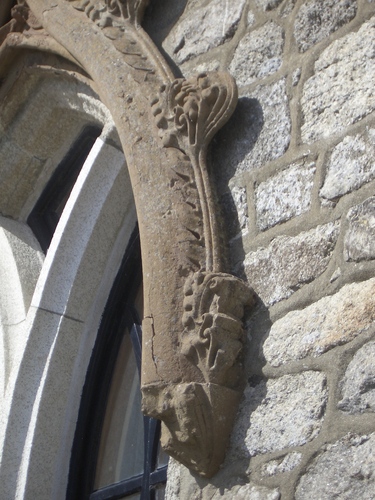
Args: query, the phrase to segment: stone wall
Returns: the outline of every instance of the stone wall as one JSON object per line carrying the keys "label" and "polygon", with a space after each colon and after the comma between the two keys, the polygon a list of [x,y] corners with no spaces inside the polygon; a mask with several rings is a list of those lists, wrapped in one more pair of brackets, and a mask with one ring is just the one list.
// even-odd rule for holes
{"label": "stone wall", "polygon": [[145,27],[176,70],[186,76],[203,70],[228,70],[237,78],[240,98],[235,115],[215,139],[211,149],[211,161],[230,246],[232,272],[247,279],[258,295],[258,306],[247,323],[249,341],[246,362],[248,381],[223,469],[210,481],[195,477],[185,468],[172,461],[169,470],[167,500],[233,498],[242,499],[372,499],[375,488],[375,338],[375,195],[375,53],[375,0],[158,0],[147,9]]}

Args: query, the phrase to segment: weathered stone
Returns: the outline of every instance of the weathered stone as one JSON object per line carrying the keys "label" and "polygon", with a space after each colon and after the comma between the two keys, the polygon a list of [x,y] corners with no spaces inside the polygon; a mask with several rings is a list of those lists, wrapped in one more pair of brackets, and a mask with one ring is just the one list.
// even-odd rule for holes
{"label": "weathered stone", "polygon": [[252,26],[255,22],[255,16],[253,12],[251,11],[249,11],[247,15],[247,25],[248,27]]}
{"label": "weathered stone", "polygon": [[223,493],[220,489],[216,489],[214,496],[208,495],[203,495],[202,500],[222,500],[220,499],[231,500],[235,499],[238,500],[279,500],[281,497],[278,489],[273,489],[263,486],[257,485],[252,482],[244,485],[237,485],[230,489],[225,489]]}
{"label": "weathered stone", "polygon": [[245,236],[248,232],[248,209],[246,188],[244,187],[233,186],[230,193],[227,193],[220,199],[224,205],[225,212],[232,220],[234,215],[238,222],[237,224],[231,224],[231,226],[227,228],[228,237],[232,238],[240,236]]}
{"label": "weathered stone", "polygon": [[315,44],[327,37],[343,25],[347,23],[355,17],[357,9],[357,4],[356,0],[326,0],[323,2],[320,0],[310,0],[302,5],[297,15],[294,27],[294,34],[298,47],[301,52],[305,51]]}
{"label": "weathered stone", "polygon": [[239,500],[279,500],[280,495],[277,489],[267,487],[258,485],[252,482],[245,484],[236,484],[232,486],[226,482],[225,487],[219,488],[214,484],[209,483],[203,487],[198,481],[194,480],[188,470],[176,461],[171,458],[168,464],[168,479],[166,487],[165,500],[178,500],[185,499],[208,500],[214,500],[225,499],[230,500],[234,499]]}
{"label": "weathered stone", "polygon": [[287,149],[290,141],[291,123],[284,78],[274,84],[270,85],[257,87],[250,95],[240,98],[235,113],[227,125],[218,133],[213,145],[213,163],[219,167],[220,175],[219,181],[224,183],[236,172],[240,172],[257,168],[283,155]]}
{"label": "weathered stone", "polygon": [[336,346],[349,342],[370,328],[375,319],[375,306],[373,298],[375,294],[375,277],[365,282],[347,285],[334,295],[323,298],[317,302],[301,310],[291,312],[273,324],[262,348],[265,358],[272,366],[279,366],[293,360],[303,359],[309,356],[317,357]]}
{"label": "weathered stone", "polygon": [[357,352],[349,364],[344,377],[341,382],[343,399],[338,403],[338,407],[342,410],[351,413],[361,413],[365,411],[375,412],[375,342],[369,342]]}
{"label": "weathered stone", "polygon": [[[57,33],[59,42],[50,39],[49,51],[57,52],[68,58],[75,57],[78,65],[91,76],[93,86],[101,89],[101,97],[106,103],[125,153],[137,206],[138,223],[145,251],[142,261],[145,288],[153,292],[144,295],[142,374],[142,411],[163,421],[161,444],[168,452],[203,476],[212,477],[222,463],[242,388],[244,334],[242,324],[244,298],[251,300],[252,293],[244,282],[225,272],[225,258],[221,255],[222,237],[216,222],[217,207],[209,189],[210,179],[204,158],[208,143],[216,132],[229,118],[237,104],[237,90],[233,78],[227,73],[202,74],[190,79],[176,79],[161,55],[141,30],[140,21],[148,0],[124,1],[121,7],[113,2],[82,4],[71,2],[70,6],[48,10],[48,27]],[[72,279],[56,280],[49,274],[38,281],[35,304],[57,301],[65,313],[67,304],[79,309],[73,295],[82,289],[75,285],[83,257],[79,254],[69,258]],[[40,153],[48,152],[50,135],[57,146],[69,141],[64,131],[58,118],[63,117],[65,123],[73,121],[63,104],[46,101],[56,107],[57,114],[50,113],[51,121],[45,121],[36,105],[33,119],[17,132],[21,150],[25,141],[32,146],[28,132],[36,132],[35,123],[42,123],[46,140],[37,141]],[[73,80],[74,94],[79,91],[80,77],[70,70],[70,64],[52,56],[53,69],[46,74],[33,58],[11,71],[1,101],[10,102],[6,90],[15,92],[25,66],[34,68],[24,76],[36,73],[54,85],[54,79]],[[87,179],[93,180],[91,169],[106,144],[98,138],[73,190],[76,196],[83,183],[85,196],[92,191],[87,185]],[[64,268],[66,245],[61,244],[49,255],[60,263],[46,272],[56,274],[60,265]],[[83,232],[84,246],[97,232],[96,210],[90,212],[88,230]],[[82,110],[73,108],[84,124],[95,123],[95,116],[85,102]],[[36,18],[22,5],[24,17],[36,24],[45,3],[32,0]],[[32,47],[45,48],[39,34],[27,33],[27,41]],[[112,146],[113,154],[122,157],[115,163],[125,175],[123,154]],[[56,293],[57,289],[71,290],[73,282],[75,291],[66,300]],[[78,221],[69,219],[73,233],[86,218],[81,215]],[[205,324],[205,338],[212,335],[209,348],[200,333],[203,320]],[[66,30],[61,30],[61,24],[74,27],[74,37]],[[47,66],[50,59],[47,50],[46,59],[36,59]],[[102,168],[98,172],[107,179],[109,172]],[[236,11],[226,3],[229,17]],[[105,233],[107,226],[101,219],[100,226]],[[100,281],[100,270],[92,275]],[[116,234],[126,237],[121,228]],[[107,232],[118,227],[110,224]],[[91,273],[82,273],[90,281]],[[56,234],[55,243],[63,241]],[[85,261],[92,263],[85,252]],[[117,243],[113,246],[117,258]]]}
{"label": "weathered stone", "polygon": [[358,32],[349,34],[334,42],[323,52],[315,64],[315,74],[305,82],[301,102],[303,114],[302,136],[303,142],[312,142],[322,138],[332,136],[344,130],[349,126],[365,117],[375,109],[375,94],[372,89],[375,75],[375,59],[373,55],[373,45],[375,25],[375,16],[372,19],[362,25]]}
{"label": "weathered stone", "polygon": [[282,28],[271,21],[263,26],[247,34],[240,42],[228,70],[234,75],[239,86],[250,84],[257,79],[262,78],[275,72],[279,69],[282,63],[282,53],[284,42]]}
{"label": "weathered stone", "polygon": [[245,0],[231,0],[230,9],[227,0],[211,0],[208,4],[203,7],[197,8],[195,6],[191,7],[171,31],[163,43],[164,48],[178,63],[182,63],[194,57],[222,44],[233,37],[238,24],[245,4]]}
{"label": "weathered stone", "polygon": [[280,5],[280,3],[284,0],[256,0],[256,5],[261,8],[265,11],[269,11],[274,9]]}
{"label": "weathered stone", "polygon": [[347,214],[347,218],[349,221],[349,229],[345,235],[344,248],[344,256],[347,261],[358,261],[375,259],[375,196],[374,196],[364,201],[362,204],[352,207]]}
{"label": "weathered stone", "polygon": [[295,6],[296,2],[296,0],[287,0],[281,9],[281,16],[283,17],[287,17],[293,10]]}
{"label": "weathered stone", "polygon": [[196,75],[198,73],[203,73],[207,72],[216,71],[220,68],[220,63],[216,60],[210,60],[208,61],[200,61],[199,64],[195,65],[194,64],[185,70],[184,69],[184,73],[187,77]]}
{"label": "weathered stone", "polygon": [[330,223],[300,234],[296,237],[282,236],[275,238],[267,248],[261,248],[248,254],[245,259],[245,271],[249,281],[263,302],[267,305],[271,305],[281,300],[286,299],[305,284],[310,282],[326,270],[336,243],[339,229],[338,223]]}
{"label": "weathered stone", "polygon": [[299,81],[300,81],[301,73],[301,68],[296,68],[292,74],[292,85],[294,86],[298,85]]}
{"label": "weathered stone", "polygon": [[275,451],[289,447],[302,445],[312,440],[318,435],[323,421],[324,409],[327,398],[326,379],[323,373],[309,371],[300,374],[283,376],[277,379],[264,380],[254,387],[247,386],[244,395],[244,399],[241,404],[232,440],[233,452],[240,457],[246,457]]}
{"label": "weathered stone", "polygon": [[296,500],[310,500],[315,497],[324,500],[330,500],[334,498],[345,500],[359,499],[364,500],[370,500],[374,499],[375,483],[375,457],[374,453],[375,441],[375,434],[367,436],[357,436],[349,435],[334,444],[328,446],[314,461],[300,481],[296,490]]}
{"label": "weathered stone", "polygon": [[311,203],[311,193],[313,185],[314,174],[316,169],[314,162],[303,161],[292,165],[285,170],[275,175],[266,181],[259,184],[255,192],[256,198],[257,224],[260,229],[263,230],[299,215],[309,210]]}
{"label": "weathered stone", "polygon": [[273,476],[285,472],[289,472],[299,465],[301,460],[302,454],[298,452],[292,452],[278,459],[272,460],[262,466],[262,475],[267,476]]}
{"label": "weathered stone", "polygon": [[320,191],[320,196],[325,199],[333,200],[360,187],[375,178],[375,129],[371,129],[355,136],[348,136],[333,149],[329,163],[326,177],[323,186]]}

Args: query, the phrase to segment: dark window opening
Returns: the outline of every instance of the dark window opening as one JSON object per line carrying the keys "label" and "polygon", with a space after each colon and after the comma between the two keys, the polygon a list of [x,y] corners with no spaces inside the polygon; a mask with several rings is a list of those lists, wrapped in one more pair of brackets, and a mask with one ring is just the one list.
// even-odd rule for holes
{"label": "dark window opening", "polygon": [[139,386],[141,362],[141,347],[142,343],[141,320],[142,313],[141,264],[138,231],[134,231],[105,308],[89,367],[83,392],[71,459],[67,500],[112,500],[124,498],[146,500],[161,500],[164,496],[168,458],[160,448],[160,422],[142,415],[140,409],[140,393]]}
{"label": "dark window opening", "polygon": [[60,163],[51,177],[34,207],[27,220],[29,225],[33,231],[41,246],[42,250],[46,253],[63,210],[84,163],[96,140],[100,136],[102,129],[93,125],[85,127],[68,152]]}

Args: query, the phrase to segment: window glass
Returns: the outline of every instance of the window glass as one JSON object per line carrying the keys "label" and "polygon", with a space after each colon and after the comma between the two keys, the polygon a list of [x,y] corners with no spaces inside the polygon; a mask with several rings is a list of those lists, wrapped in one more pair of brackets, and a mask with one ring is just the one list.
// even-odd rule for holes
{"label": "window glass", "polygon": [[142,333],[141,328],[141,319],[143,315],[143,292],[141,282],[141,265],[138,230],[133,234],[106,304],[89,368],[83,393],[72,456],[67,500],[116,500],[124,498],[131,500],[160,500],[164,499],[168,456],[160,449],[160,421],[142,415],[140,383]]}
{"label": "window glass", "polygon": [[141,398],[139,377],[134,353],[129,333],[126,332],[119,351],[111,386],[102,433],[96,475],[95,490],[139,474],[143,472],[144,454],[143,421],[141,410]]}

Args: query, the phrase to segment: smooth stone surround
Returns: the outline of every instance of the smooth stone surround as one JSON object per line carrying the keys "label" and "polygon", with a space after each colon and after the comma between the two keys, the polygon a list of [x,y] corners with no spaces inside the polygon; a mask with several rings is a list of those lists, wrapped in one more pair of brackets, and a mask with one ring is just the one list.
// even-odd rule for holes
{"label": "smooth stone surround", "polygon": [[293,311],[274,323],[271,328],[262,348],[265,359],[273,366],[277,367],[294,360],[302,359],[310,356],[317,357],[336,346],[349,342],[371,327],[375,319],[375,305],[374,301],[375,289],[375,277],[365,282],[347,285],[334,295],[322,298],[317,302],[301,310]]}

